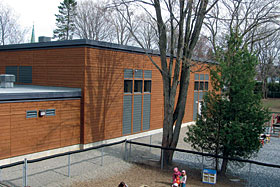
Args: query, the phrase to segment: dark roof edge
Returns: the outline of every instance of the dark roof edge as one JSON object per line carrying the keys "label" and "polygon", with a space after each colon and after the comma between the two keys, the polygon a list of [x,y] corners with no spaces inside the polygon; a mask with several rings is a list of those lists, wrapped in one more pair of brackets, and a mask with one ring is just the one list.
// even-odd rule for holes
{"label": "dark roof edge", "polygon": [[7,101],[18,100],[22,100],[47,99],[56,99],[61,98],[59,99],[68,98],[81,98],[81,91],[75,91],[71,92],[43,92],[25,93],[2,93],[1,95],[0,102]]}
{"label": "dark roof edge", "polygon": [[[160,56],[160,52],[157,50],[149,50],[145,51],[145,50],[139,47],[130,46],[117,44],[113,43],[84,39],[77,39],[73,40],[56,41],[44,42],[32,43],[16,44],[0,46],[0,52],[3,51],[11,51],[24,50],[45,49],[60,48],[81,47],[86,47],[102,49],[110,49],[118,51],[124,51],[128,52],[145,54],[146,53],[153,55]],[[216,63],[216,62],[209,60],[197,58],[193,58],[194,61],[197,61],[207,63]]]}

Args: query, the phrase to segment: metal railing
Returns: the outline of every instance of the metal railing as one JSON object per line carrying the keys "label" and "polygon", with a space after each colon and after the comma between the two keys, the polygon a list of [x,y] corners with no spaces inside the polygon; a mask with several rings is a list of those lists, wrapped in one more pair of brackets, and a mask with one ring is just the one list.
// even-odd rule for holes
{"label": "metal railing", "polygon": [[[158,161],[162,161],[160,163],[160,168],[163,169],[163,164],[162,159],[160,160],[160,155],[163,155],[164,150],[170,150],[186,154],[197,155],[202,157],[201,162],[201,167],[203,170],[205,162],[203,158],[208,157],[222,159],[227,159],[233,161],[244,163],[248,163],[249,165],[248,182],[248,186],[252,185],[251,184],[251,164],[268,167],[280,169],[280,165],[274,164],[270,164],[252,160],[248,160],[236,158],[224,157],[223,156],[200,152],[190,150],[180,149],[165,148],[159,145],[152,145],[152,136],[150,136],[149,143],[143,143],[130,140],[124,140],[113,143],[108,144],[104,144],[88,148],[80,150],[73,151],[57,154],[36,159],[27,160],[26,158],[22,161],[13,163],[0,166],[0,183],[2,179],[1,176],[1,170],[19,165],[23,165],[22,176],[23,181],[22,186],[28,186],[28,164],[34,163],[54,158],[62,157],[63,156],[67,156],[67,176],[71,178],[71,155],[79,153],[85,152],[96,149],[101,149],[101,167],[104,161],[103,156],[104,158],[104,153],[103,148],[124,143],[125,148],[123,158],[125,161],[129,161],[132,156],[133,151],[131,147],[133,145],[144,147],[148,147],[150,149],[146,151],[144,150],[145,153],[150,152],[154,149],[161,150],[157,154]],[[139,154],[136,150],[135,152],[136,155]]]}
{"label": "metal railing", "polygon": [[88,148],[84,149],[66,152],[65,153],[55,154],[50,156],[42,157],[37,159],[33,159],[29,160],[25,158],[23,161],[20,161],[9,164],[4,165],[0,166],[0,182],[2,181],[1,174],[1,170],[6,168],[15,167],[13,166],[23,165],[23,172],[22,179],[23,177],[23,182],[22,186],[24,187],[28,186],[28,164],[34,163],[50,159],[64,156],[68,156],[68,170],[67,174],[69,178],[71,175],[71,155],[74,154],[85,152],[96,149],[102,149],[101,156],[101,164],[102,166],[104,161],[103,157],[104,155],[103,148],[124,143],[127,140],[123,140],[121,141],[120,141],[108,144],[104,144]]}
{"label": "metal railing", "polygon": [[[161,155],[157,155],[158,161],[159,163],[160,161],[160,168],[163,169],[164,167],[163,163],[163,159],[160,160],[160,158],[164,156],[163,152],[165,151],[163,150],[171,150],[175,152],[179,152],[188,154],[197,155],[202,157],[201,162],[201,168],[203,171],[205,162],[204,161],[205,159],[203,158],[208,157],[222,159],[229,159],[227,160],[243,163],[248,163],[249,165],[249,169],[247,177],[247,182],[248,182],[247,186],[251,186],[252,184],[251,178],[252,170],[252,164],[260,166],[263,166],[271,168],[275,168],[280,169],[280,165],[274,164],[265,163],[253,160],[249,160],[237,158],[225,157],[220,155],[216,155],[207,153],[200,152],[189,150],[181,149],[165,148],[161,146],[157,145],[154,145],[127,140],[126,142],[125,140],[125,160],[130,160],[129,157],[131,156],[131,152],[133,152],[131,149],[131,145],[136,145],[142,147],[147,147],[156,149],[160,149],[160,153],[159,151],[158,154],[161,153]],[[129,149],[127,144],[130,144]],[[280,175],[280,171],[279,169],[279,173]]]}

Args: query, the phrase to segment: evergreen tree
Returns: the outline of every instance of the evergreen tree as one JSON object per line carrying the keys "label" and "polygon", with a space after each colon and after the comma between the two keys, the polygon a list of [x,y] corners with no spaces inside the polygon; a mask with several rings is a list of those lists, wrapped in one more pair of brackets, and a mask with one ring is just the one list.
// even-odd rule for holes
{"label": "evergreen tree", "polygon": [[[255,80],[254,82],[255,72],[255,68],[257,64],[257,58],[248,52],[247,47],[241,48],[242,40],[238,33],[234,33],[227,39],[227,46],[225,50],[219,50],[217,57],[219,64],[216,69],[211,70],[211,77],[214,90],[209,92],[204,98],[200,114],[195,125],[189,127],[185,141],[190,142],[195,149],[226,157],[245,158],[249,158],[260,149],[261,145],[259,139],[260,134],[264,132],[264,123],[269,120],[268,110],[263,108],[260,95],[254,94]],[[221,167],[221,173],[225,174],[227,168],[228,160],[224,158]],[[216,169],[219,169],[217,158],[216,160]]]}
{"label": "evergreen tree", "polygon": [[74,32],[75,28],[74,19],[76,15],[77,2],[74,0],[65,0],[59,4],[61,5],[59,7],[58,5],[59,13],[60,14],[55,14],[56,18],[56,23],[57,29],[55,29],[53,33],[54,33],[53,37],[56,38],[58,38],[60,40],[69,40],[73,39]]}

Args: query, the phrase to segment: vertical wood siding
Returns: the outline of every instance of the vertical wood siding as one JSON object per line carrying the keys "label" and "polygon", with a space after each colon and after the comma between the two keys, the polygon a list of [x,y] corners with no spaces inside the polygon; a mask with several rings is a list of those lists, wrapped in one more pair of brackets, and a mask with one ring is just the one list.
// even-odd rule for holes
{"label": "vertical wood siding", "polygon": [[[78,144],[80,143],[80,100],[70,100],[66,101],[54,101],[32,102],[18,103],[0,104],[0,130],[1,134],[0,139],[0,159],[2,159],[31,153],[38,152],[61,147]],[[56,109],[56,116],[49,116],[29,118],[26,117],[26,111],[38,111],[41,109],[51,109],[49,108]]]}

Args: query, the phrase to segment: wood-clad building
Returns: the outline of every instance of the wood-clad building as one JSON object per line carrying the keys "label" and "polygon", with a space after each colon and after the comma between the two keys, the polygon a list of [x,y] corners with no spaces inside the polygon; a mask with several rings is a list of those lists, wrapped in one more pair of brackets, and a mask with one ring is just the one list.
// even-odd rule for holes
{"label": "wood-clad building", "polygon": [[[16,78],[16,85],[33,86],[42,86],[42,90],[51,87],[56,91],[46,91],[41,94],[35,91],[28,91],[17,92],[18,95],[13,98],[8,97],[5,88],[0,88],[0,130],[2,135],[0,139],[0,159],[8,158],[26,154],[75,145],[89,145],[95,142],[139,134],[162,128],[163,114],[163,92],[162,79],[160,73],[152,64],[142,49],[103,42],[84,40],[74,40],[70,41],[62,41],[0,46],[0,74],[14,74]],[[191,74],[184,123],[193,121],[199,109],[199,102],[206,90],[211,89],[208,68]],[[40,109],[46,111],[51,109],[55,110],[55,116],[39,116]],[[58,94],[55,88],[70,89],[68,94]],[[26,114],[30,111],[37,113],[37,117],[29,118]],[[154,54],[153,58],[160,65],[159,54]],[[193,69],[200,69],[199,62]],[[80,89],[79,95],[75,89]],[[23,96],[28,93],[28,97]],[[12,89],[10,93],[14,94]]]}

